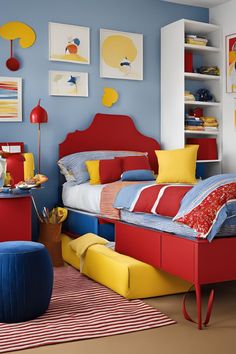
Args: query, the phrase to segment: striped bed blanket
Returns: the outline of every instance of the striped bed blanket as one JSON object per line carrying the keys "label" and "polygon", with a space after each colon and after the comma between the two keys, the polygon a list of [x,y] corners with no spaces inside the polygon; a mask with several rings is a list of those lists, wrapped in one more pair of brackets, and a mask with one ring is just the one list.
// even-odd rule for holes
{"label": "striped bed blanket", "polygon": [[153,183],[146,185],[136,185],[126,186],[120,190],[115,199],[114,207],[120,210],[123,209],[133,212],[155,214],[173,218],[173,221],[183,224],[197,232],[195,237],[206,238],[211,241],[217,233],[224,222],[230,217],[236,224],[236,174],[221,174],[206,179],[193,186],[187,185],[161,185]]}

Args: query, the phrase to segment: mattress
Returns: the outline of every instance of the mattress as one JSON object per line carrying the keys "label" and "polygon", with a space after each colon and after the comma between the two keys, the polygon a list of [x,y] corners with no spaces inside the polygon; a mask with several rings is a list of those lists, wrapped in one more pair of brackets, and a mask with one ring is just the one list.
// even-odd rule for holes
{"label": "mattress", "polygon": [[91,185],[87,182],[79,185],[72,182],[67,182],[63,184],[62,195],[62,199],[64,206],[75,209],[77,209],[96,214],[100,214],[100,206],[101,194],[103,187],[104,189],[105,184],[101,185],[102,184],[96,185]]}

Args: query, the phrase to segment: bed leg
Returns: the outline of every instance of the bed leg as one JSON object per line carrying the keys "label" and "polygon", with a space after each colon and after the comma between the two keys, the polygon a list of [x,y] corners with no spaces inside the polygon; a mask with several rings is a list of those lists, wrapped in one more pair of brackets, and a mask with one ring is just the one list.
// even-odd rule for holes
{"label": "bed leg", "polygon": [[201,285],[197,283],[195,283],[195,290],[196,296],[197,308],[198,324],[198,329],[201,330],[202,328],[202,322],[201,305]]}

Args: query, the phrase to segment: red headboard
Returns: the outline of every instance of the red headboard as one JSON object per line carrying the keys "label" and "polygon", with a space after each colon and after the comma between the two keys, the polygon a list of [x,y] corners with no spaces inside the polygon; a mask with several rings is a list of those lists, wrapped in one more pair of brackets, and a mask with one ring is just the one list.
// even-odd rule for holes
{"label": "red headboard", "polygon": [[73,153],[85,151],[104,150],[120,150],[137,151],[148,152],[148,156],[152,169],[157,173],[157,159],[154,151],[160,149],[159,143],[154,139],[141,134],[136,128],[130,116],[105,114],[98,113],[95,116],[90,126],[85,130],[81,131],[77,130],[74,132],[67,135],[65,139],[59,146],[59,158],[60,158]]}

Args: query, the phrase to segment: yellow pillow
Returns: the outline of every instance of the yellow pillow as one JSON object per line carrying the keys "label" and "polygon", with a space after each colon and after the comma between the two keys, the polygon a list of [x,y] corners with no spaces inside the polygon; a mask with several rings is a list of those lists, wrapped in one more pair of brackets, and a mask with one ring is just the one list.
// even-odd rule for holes
{"label": "yellow pillow", "polygon": [[197,152],[199,145],[192,145],[185,148],[173,150],[159,150],[155,151],[158,161],[158,174],[156,182],[159,183],[181,183],[196,184],[195,172],[196,174],[196,166]]}
{"label": "yellow pillow", "polygon": [[99,169],[99,160],[87,160],[86,162],[85,160],[86,167],[87,167],[90,178],[90,184],[101,184],[100,180]]}
{"label": "yellow pillow", "polygon": [[87,234],[81,236],[69,242],[69,246],[71,247],[73,251],[75,251],[77,256],[83,256],[85,253],[88,247],[89,247],[92,245],[97,244],[106,245],[108,242],[109,241],[95,234],[91,233],[87,233]]}

